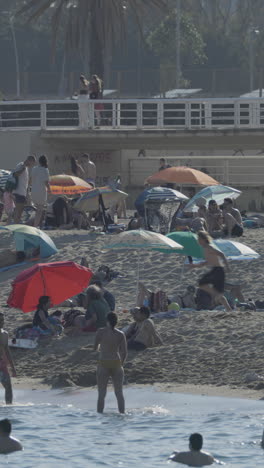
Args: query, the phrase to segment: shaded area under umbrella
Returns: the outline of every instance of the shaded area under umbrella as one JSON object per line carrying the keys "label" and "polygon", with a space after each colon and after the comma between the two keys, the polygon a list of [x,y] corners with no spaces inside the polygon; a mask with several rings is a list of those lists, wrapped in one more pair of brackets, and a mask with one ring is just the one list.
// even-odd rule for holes
{"label": "shaded area under umbrella", "polygon": [[145,182],[149,184],[171,183],[175,183],[181,185],[203,185],[205,186],[216,185],[220,184],[215,179],[201,171],[189,167],[181,166],[176,167],[171,167],[155,173],[147,178]]}
{"label": "shaded area under umbrella", "polygon": [[35,310],[40,296],[46,295],[50,297],[52,306],[57,305],[70,298],[82,292],[88,286],[93,274],[91,270],[73,262],[56,262],[52,263],[38,264],[20,273],[15,279],[12,284],[12,290],[8,299],[7,304],[12,307],[20,309],[24,312],[30,312]]}
{"label": "shaded area under umbrella", "polygon": [[154,232],[148,231],[141,229],[136,230],[126,231],[119,234],[115,235],[115,240],[110,242],[103,247],[107,249],[124,250],[136,250],[138,254],[137,276],[136,289],[136,297],[138,292],[139,279],[140,265],[140,252],[143,250],[157,250],[161,252],[167,253],[168,251],[177,253],[178,250],[182,249],[182,246],[165,236],[161,234]]}
{"label": "shaded area under umbrella", "polygon": [[74,206],[77,210],[86,212],[90,212],[97,211],[100,207],[100,200],[102,200],[105,208],[108,208],[115,203],[117,203],[128,196],[128,194],[115,188],[108,186],[100,187],[93,189],[87,193],[81,196],[76,202]]}
{"label": "shaded area under umbrella", "polygon": [[2,226],[0,226],[0,230],[7,230],[13,233],[15,242],[16,250],[26,252],[29,250],[40,248],[40,258],[46,258],[51,256],[58,252],[57,248],[53,241],[46,233],[39,229],[29,226],[20,224],[14,225]]}

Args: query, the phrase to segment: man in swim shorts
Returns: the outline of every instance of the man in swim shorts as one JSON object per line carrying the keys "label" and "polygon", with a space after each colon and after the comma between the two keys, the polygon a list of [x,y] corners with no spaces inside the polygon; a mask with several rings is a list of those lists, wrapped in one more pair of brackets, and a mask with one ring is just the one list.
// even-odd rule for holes
{"label": "man in swim shorts", "polygon": [[9,419],[2,419],[4,420],[0,420],[0,454],[8,454],[17,451],[23,450],[23,448],[19,440],[18,440],[14,438],[10,435],[11,433],[12,428],[11,423]]}
{"label": "man in swim shorts", "polygon": [[190,450],[185,452],[175,452],[169,459],[173,461],[195,467],[199,467],[211,465],[216,461],[213,456],[208,453],[201,450],[203,445],[203,439],[202,435],[198,433],[195,433],[190,435],[189,442],[189,446]]}
{"label": "man in swim shorts", "polygon": [[125,413],[125,403],[123,393],[123,385],[124,371],[123,366],[127,356],[127,345],[125,336],[123,332],[115,328],[117,323],[117,316],[113,311],[107,314],[107,326],[98,330],[95,337],[94,350],[98,350],[100,345],[100,353],[97,368],[98,402],[97,400],[97,412],[103,413],[104,407],[104,403],[107,390],[107,386],[110,376],[112,379],[115,393],[117,400],[119,413]]}
{"label": "man in swim shorts", "polygon": [[16,377],[16,371],[14,365],[8,345],[8,333],[3,329],[4,323],[4,314],[0,312],[0,381],[3,386],[5,390],[5,400],[6,404],[12,404],[13,396],[12,389],[11,380],[8,369],[8,364],[10,365],[12,372],[13,376]]}
{"label": "man in swim shorts", "polygon": [[201,263],[197,264],[191,264],[187,266],[190,268],[195,268],[207,266],[212,266],[211,270],[200,278],[199,283],[199,288],[205,291],[210,294],[215,301],[221,303],[228,312],[232,310],[227,300],[223,294],[224,292],[225,275],[224,264],[229,272],[229,267],[225,255],[211,244],[211,239],[208,233],[204,231],[198,231],[198,242],[203,249],[204,253],[205,261]]}

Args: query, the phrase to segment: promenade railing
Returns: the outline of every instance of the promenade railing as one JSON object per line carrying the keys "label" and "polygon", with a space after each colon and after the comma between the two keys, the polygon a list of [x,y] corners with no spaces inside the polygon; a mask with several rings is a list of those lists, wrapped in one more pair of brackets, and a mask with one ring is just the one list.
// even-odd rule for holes
{"label": "promenade railing", "polygon": [[76,99],[29,101],[0,101],[0,130],[12,129],[61,130],[65,129],[72,130],[91,130],[99,128],[105,130],[183,130],[202,129],[206,130],[217,129],[253,129],[264,128],[264,99],[260,98],[244,99],[239,98],[209,99],[115,99],[109,99],[93,101],[85,98]]}

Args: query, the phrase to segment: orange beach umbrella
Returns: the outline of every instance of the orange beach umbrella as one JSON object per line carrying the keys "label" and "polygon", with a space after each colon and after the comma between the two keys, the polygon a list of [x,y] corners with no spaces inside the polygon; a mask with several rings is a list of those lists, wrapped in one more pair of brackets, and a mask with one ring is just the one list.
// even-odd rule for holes
{"label": "orange beach umbrella", "polygon": [[85,193],[89,191],[93,188],[89,183],[78,177],[65,174],[55,175],[50,177],[50,185],[52,194],[63,194],[72,195],[81,193]]}
{"label": "orange beach umbrella", "polygon": [[146,179],[146,183],[153,185],[161,183],[175,183],[181,185],[203,185],[205,186],[216,185],[220,184],[215,179],[201,171],[189,167],[181,166],[176,167],[171,167],[160,171],[150,176]]}

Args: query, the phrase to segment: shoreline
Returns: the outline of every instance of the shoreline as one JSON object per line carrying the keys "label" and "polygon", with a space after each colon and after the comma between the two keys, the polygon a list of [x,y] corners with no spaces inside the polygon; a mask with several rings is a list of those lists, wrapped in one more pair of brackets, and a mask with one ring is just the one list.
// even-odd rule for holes
{"label": "shoreline", "polygon": [[[229,386],[198,385],[192,384],[181,384],[166,382],[157,382],[153,385],[149,384],[137,384],[135,383],[124,385],[124,392],[130,388],[138,389],[142,388],[146,389],[151,386],[153,388],[158,392],[172,393],[176,393],[190,395],[196,395],[214,397],[245,399],[259,401],[264,400],[263,392],[257,390],[238,388],[233,388]],[[97,386],[85,387],[74,386],[68,387],[52,388],[51,386],[43,383],[40,378],[21,378],[12,378],[13,391],[20,390],[39,391],[60,390],[69,389],[73,390],[78,389],[89,391],[97,391]],[[108,390],[112,391],[113,389],[112,385],[109,385]]]}

